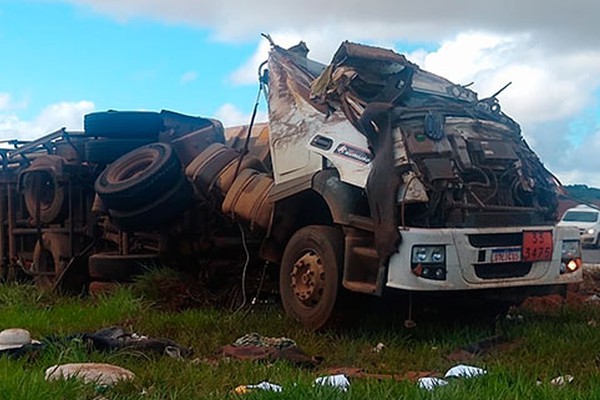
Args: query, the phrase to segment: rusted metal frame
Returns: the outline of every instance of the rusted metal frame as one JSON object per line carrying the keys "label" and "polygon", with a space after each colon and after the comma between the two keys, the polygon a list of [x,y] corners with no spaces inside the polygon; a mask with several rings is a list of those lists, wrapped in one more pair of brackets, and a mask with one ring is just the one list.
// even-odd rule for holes
{"label": "rusted metal frame", "polygon": [[65,133],[65,127],[60,129],[47,135],[26,144],[14,151],[10,152],[8,159],[11,161],[17,160],[20,156],[23,160],[28,161],[25,154],[29,152],[34,151],[41,146],[47,148],[48,142],[63,136]]}
{"label": "rusted metal frame", "polygon": [[[37,228],[13,228],[12,230],[15,236],[27,235],[34,234],[38,232]],[[70,227],[62,227],[60,228],[41,228],[41,233],[52,233],[69,234],[71,229]],[[72,229],[74,234],[86,232],[84,228],[78,229]]]}
{"label": "rusted metal frame", "polygon": [[5,253],[6,249],[5,246],[6,244],[5,239],[6,229],[5,224],[6,214],[5,210],[6,202],[6,190],[0,190],[0,271],[4,277],[4,271],[7,266],[4,261],[5,261]]}
{"label": "rusted metal frame", "polygon": [[15,237],[14,228],[15,230],[15,216],[14,191],[13,184],[7,181],[7,211],[8,233],[8,244],[9,264],[15,261],[17,256]]}
{"label": "rusted metal frame", "polygon": [[73,185],[71,177],[68,181],[68,221],[69,243],[69,255],[72,259],[74,255],[74,232],[73,211],[73,200],[72,202],[73,194]]}

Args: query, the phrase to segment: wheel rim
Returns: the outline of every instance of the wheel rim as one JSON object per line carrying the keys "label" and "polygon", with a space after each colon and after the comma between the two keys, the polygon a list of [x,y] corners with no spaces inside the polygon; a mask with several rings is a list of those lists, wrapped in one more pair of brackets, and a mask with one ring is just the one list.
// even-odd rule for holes
{"label": "wheel rim", "polygon": [[318,253],[313,250],[309,250],[300,257],[294,264],[292,271],[290,275],[291,279],[290,285],[296,299],[306,307],[314,307],[318,305],[323,296],[325,283],[325,276],[324,265]]}
{"label": "wheel rim", "polygon": [[126,182],[135,178],[149,169],[157,159],[156,152],[151,149],[146,149],[150,151],[140,152],[126,163],[117,166],[105,177],[110,184],[117,184]]}
{"label": "wheel rim", "polygon": [[[46,209],[50,207],[54,201],[57,189],[51,176],[48,173],[42,172],[32,174],[30,178],[31,180],[27,187],[32,192],[34,201],[38,201],[39,199],[41,209]],[[32,207],[36,207],[35,203]]]}

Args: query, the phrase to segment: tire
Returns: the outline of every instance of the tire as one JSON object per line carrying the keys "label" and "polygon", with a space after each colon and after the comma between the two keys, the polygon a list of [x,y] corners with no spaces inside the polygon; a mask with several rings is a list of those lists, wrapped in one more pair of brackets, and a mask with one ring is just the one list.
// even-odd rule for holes
{"label": "tire", "polygon": [[136,276],[140,275],[148,271],[152,267],[156,265],[159,260],[158,254],[150,254],[123,255],[103,253],[99,253],[89,257],[88,265],[90,278],[94,281],[111,282],[132,282]]}
{"label": "tire", "polygon": [[26,208],[33,221],[37,224],[37,206],[38,198],[40,203],[39,218],[41,223],[46,224],[63,222],[66,216],[67,206],[67,194],[65,188],[58,183],[53,177],[50,172],[43,171],[29,172],[25,175],[23,183],[23,195]]}
{"label": "tire", "polygon": [[183,176],[181,164],[169,145],[162,143],[153,143],[137,149],[126,154],[115,161],[102,172],[95,182],[95,190],[108,208],[120,211],[128,211],[142,208],[154,199],[172,188]]}
{"label": "tire", "polygon": [[280,269],[280,294],[283,306],[288,315],[307,327],[315,330],[323,327],[328,321],[333,313],[341,286],[341,276],[343,264],[343,254],[344,244],[342,232],[337,228],[326,226],[308,226],[297,231],[290,239],[285,249]]}
{"label": "tire", "polygon": [[52,290],[56,279],[67,265],[69,257],[69,240],[68,235],[51,233],[44,233],[42,236],[42,244],[37,242],[34,249],[31,270],[31,272],[34,276],[34,282],[39,289],[46,290]]}
{"label": "tire", "polygon": [[147,138],[156,140],[159,134],[164,128],[163,120],[159,113],[154,112],[134,111],[118,111],[110,110],[110,111],[90,113],[84,116],[84,130],[86,135],[99,137],[122,138]]}
{"label": "tire", "polygon": [[101,138],[99,139],[91,139],[85,142],[83,146],[83,160],[89,162],[97,164],[110,164],[122,156],[136,149],[152,142],[150,139],[121,139]]}
{"label": "tire", "polygon": [[171,190],[165,193],[156,200],[145,207],[132,211],[108,210],[112,219],[123,231],[130,232],[153,231],[170,224],[174,219],[191,205],[193,198],[193,190],[189,183],[182,177]]}

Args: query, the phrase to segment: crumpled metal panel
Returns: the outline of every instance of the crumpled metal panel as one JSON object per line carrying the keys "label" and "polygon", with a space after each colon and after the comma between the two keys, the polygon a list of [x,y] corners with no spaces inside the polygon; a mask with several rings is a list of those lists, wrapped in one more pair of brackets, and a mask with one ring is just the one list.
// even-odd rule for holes
{"label": "crumpled metal panel", "polygon": [[[555,219],[557,182],[523,139],[519,125],[502,111],[496,98],[478,99],[477,94],[468,88],[423,70],[393,51],[344,41],[334,56],[330,65],[317,67],[301,54],[274,47],[269,60],[270,81],[269,86],[271,145],[276,184],[314,173],[323,167],[323,155],[340,171],[341,179],[365,188],[376,227],[376,243],[381,260],[386,260],[397,247],[398,204],[402,212],[402,225],[419,227],[494,226],[495,218],[477,218],[478,214],[492,215],[502,220],[503,213],[521,213],[526,217],[515,220],[548,223]],[[348,137],[342,153],[364,163],[359,169],[345,168],[329,145]],[[356,132],[364,135],[360,140]]]}

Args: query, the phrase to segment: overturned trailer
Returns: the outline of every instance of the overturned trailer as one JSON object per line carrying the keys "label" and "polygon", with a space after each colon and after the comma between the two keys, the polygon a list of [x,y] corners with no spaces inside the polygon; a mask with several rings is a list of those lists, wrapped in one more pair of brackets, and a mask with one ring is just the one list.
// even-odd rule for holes
{"label": "overturned trailer", "polygon": [[[44,229],[81,227],[75,216],[90,210],[82,240],[68,239],[82,251],[69,251],[88,261],[88,276],[98,281],[118,259],[120,271],[136,268],[127,260],[164,254],[195,260],[224,256],[224,246],[250,250],[259,259],[276,266],[282,303],[287,313],[309,327],[320,328],[331,318],[343,290],[381,296],[387,288],[427,297],[442,294],[480,297],[509,305],[530,296],[560,291],[569,283],[581,281],[581,255],[578,231],[555,226],[558,182],[523,140],[518,124],[503,113],[495,96],[479,100],[475,92],[425,71],[393,51],[344,42],[327,66],[308,59],[304,43],[287,50],[272,44],[267,67],[261,71],[261,84],[268,95],[269,123],[231,129],[225,134],[217,121],[163,112],[156,121],[148,114],[97,113],[86,116],[86,135],[96,141],[104,135],[133,130],[144,139],[158,140],[106,162],[75,161],[96,180],[93,188],[85,181],[79,214],[71,210],[61,226],[54,228],[38,217],[43,199],[35,198],[28,212],[37,225],[31,241],[44,250]],[[24,179],[41,170],[28,165],[18,173]],[[8,258],[24,264],[13,247]],[[33,259],[29,271],[35,275],[40,269]]]}

